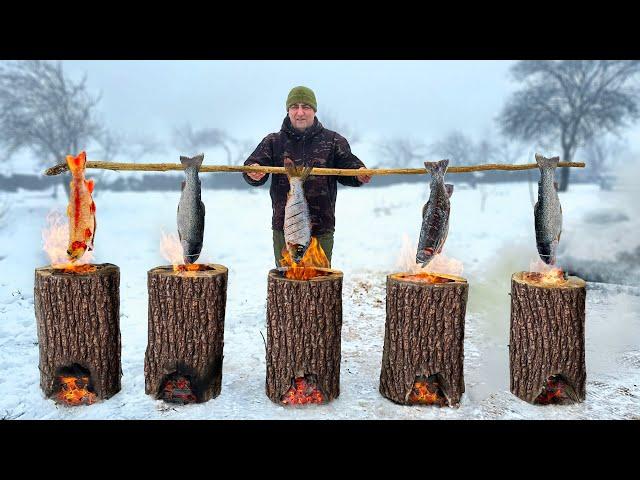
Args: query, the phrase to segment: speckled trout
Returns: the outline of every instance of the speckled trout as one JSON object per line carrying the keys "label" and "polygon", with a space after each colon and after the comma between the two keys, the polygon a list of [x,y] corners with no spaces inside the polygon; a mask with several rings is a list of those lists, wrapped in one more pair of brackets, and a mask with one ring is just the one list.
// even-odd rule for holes
{"label": "speckled trout", "polygon": [[91,194],[94,189],[94,181],[85,179],[86,152],[82,151],[76,158],[68,154],[66,158],[69,169],[72,175],[70,186],[70,197],[67,212],[69,219],[69,243],[67,251],[67,255],[72,262],[78,260],[87,250],[92,251],[96,227],[95,212],[96,208]]}
{"label": "speckled trout", "polygon": [[303,184],[311,171],[313,167],[297,167],[291,159],[285,157],[284,164],[290,185],[285,206],[284,231],[285,244],[287,249],[293,260],[297,263],[302,259],[311,241],[311,223],[308,205],[305,197]]}
{"label": "speckled trout", "polygon": [[185,168],[185,179],[182,183],[182,191],[177,211],[177,223],[179,239],[183,249],[183,258],[185,264],[192,264],[197,260],[201,252],[203,240],[205,217],[205,207],[201,199],[201,183],[199,177],[199,169],[203,161],[204,153],[191,158],[183,156],[179,157],[181,162]]}
{"label": "speckled trout", "polygon": [[562,229],[562,210],[555,184],[554,177],[555,170],[559,161],[559,157],[546,158],[536,153],[535,157],[541,173],[540,179],[538,183],[538,200],[534,208],[534,219],[537,249],[540,257],[546,264],[555,265],[557,248],[559,242]]}
{"label": "speckled trout", "polygon": [[422,267],[426,266],[436,254],[440,254],[442,250],[448,234],[450,206],[449,199],[453,192],[453,185],[444,183],[444,177],[450,160],[442,160],[437,162],[425,162],[425,166],[431,175],[430,196],[428,201],[423,208],[422,214],[423,218],[416,256],[416,263],[422,263]]}

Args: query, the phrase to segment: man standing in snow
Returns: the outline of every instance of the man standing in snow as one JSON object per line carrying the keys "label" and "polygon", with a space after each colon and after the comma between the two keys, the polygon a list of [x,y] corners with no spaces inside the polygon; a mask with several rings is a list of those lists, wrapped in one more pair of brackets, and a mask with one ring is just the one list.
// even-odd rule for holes
{"label": "man standing in snow", "polygon": [[[283,159],[288,156],[297,166],[308,166],[324,168],[361,169],[367,168],[352,152],[346,139],[337,133],[324,128],[316,116],[317,104],[314,92],[307,87],[299,86],[291,90],[286,101],[287,116],[284,120],[280,131],[266,136],[243,165],[284,166]],[[335,205],[337,193],[337,181],[344,185],[358,187],[370,181],[370,176],[319,176],[312,175],[305,181],[304,188],[312,225],[311,235],[317,238],[329,261],[332,255],[335,221]],[[270,190],[273,210],[272,222],[274,254],[276,266],[280,266],[284,244],[284,211],[289,189],[289,182],[286,174],[273,174]],[[267,182],[269,173],[243,173],[244,178],[251,186],[260,186]]]}

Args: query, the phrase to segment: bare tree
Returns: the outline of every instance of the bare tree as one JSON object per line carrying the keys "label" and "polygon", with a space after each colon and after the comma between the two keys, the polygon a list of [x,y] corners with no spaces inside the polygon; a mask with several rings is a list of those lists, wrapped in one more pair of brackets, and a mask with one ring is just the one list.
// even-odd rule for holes
{"label": "bare tree", "polygon": [[376,149],[384,158],[382,164],[390,168],[399,168],[412,167],[419,168],[423,166],[423,162],[428,159],[428,148],[424,143],[404,137],[396,137],[384,141],[376,145]]}
{"label": "bare tree", "polygon": [[[603,60],[583,61],[527,61],[519,61],[511,70],[516,81],[523,83],[523,88],[512,95],[498,118],[503,133],[510,138],[554,143],[562,148],[562,161],[571,161],[578,147],[598,135],[608,132],[613,133],[640,117],[638,93],[637,75],[640,71],[640,61],[607,61]],[[561,169],[559,191],[566,191],[569,183],[569,168]]]}
{"label": "bare tree", "polygon": [[587,167],[584,172],[589,180],[598,183],[602,189],[611,189],[614,177],[612,171],[616,164],[620,163],[623,156],[630,151],[627,143],[613,136],[607,136],[592,138],[583,148],[583,153]]}
{"label": "bare tree", "polygon": [[209,147],[220,147],[225,151],[226,155],[227,164],[231,166],[234,162],[234,156],[231,147],[234,141],[225,131],[217,128],[205,128],[195,131],[189,122],[174,128],[173,133],[174,145],[180,150],[185,152],[185,154],[195,154],[200,151]]}
{"label": "bare tree", "polygon": [[[100,100],[99,96],[94,97],[89,94],[86,87],[86,75],[77,84],[65,76],[61,62],[55,62],[37,61],[17,61],[0,63],[0,143],[6,150],[5,154],[9,156],[21,149],[28,149],[38,160],[40,165],[63,162],[66,155],[78,153],[94,141],[100,142],[104,138],[105,130],[96,117],[96,106]],[[68,192],[68,178],[61,176],[62,183]]]}
{"label": "bare tree", "polygon": [[359,133],[344,122],[339,121],[333,113],[329,111],[323,110],[322,115],[322,123],[325,128],[336,132],[341,135],[353,146],[361,141],[361,137]]}
{"label": "bare tree", "polygon": [[451,132],[443,139],[434,143],[430,147],[431,153],[439,157],[449,159],[451,164],[459,166],[473,164],[477,153],[476,147],[471,139],[463,133],[457,130]]}

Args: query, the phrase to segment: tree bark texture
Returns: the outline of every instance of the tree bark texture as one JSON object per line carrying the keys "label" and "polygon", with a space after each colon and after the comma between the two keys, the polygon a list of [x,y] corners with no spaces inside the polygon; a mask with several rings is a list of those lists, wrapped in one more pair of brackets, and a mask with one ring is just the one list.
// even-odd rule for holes
{"label": "tree bark texture", "polygon": [[207,401],[218,396],[221,390],[224,336],[224,326],[228,272],[226,267],[216,264],[209,264],[210,270],[190,272],[174,272],[171,266],[156,267],[148,272],[148,343],[144,361],[145,392],[159,398],[164,383],[168,376],[176,372],[189,377],[198,403]]}
{"label": "tree bark texture", "polygon": [[465,390],[463,370],[464,352],[464,332],[468,285],[465,279],[451,276],[451,281],[446,283],[430,283],[403,279],[403,274],[389,274],[387,278],[386,323],[379,391],[385,397],[399,404],[409,404],[408,399],[417,376],[429,377],[437,374],[449,406],[458,406],[461,396]]}
{"label": "tree bark texture", "polygon": [[61,368],[69,368],[75,363],[89,371],[94,392],[99,399],[108,399],[121,389],[121,342],[119,322],[119,269],[115,264],[95,264],[96,271],[84,273],[65,273],[61,270],[48,267],[37,268],[35,272],[34,303],[38,334],[40,360],[39,364],[41,388],[47,397],[54,395],[58,384],[57,377]]}
{"label": "tree bark texture", "polygon": [[315,375],[317,379],[317,387],[321,390],[325,403],[339,397],[340,389],[341,334],[342,320],[342,272],[336,270],[324,269],[329,275],[306,280],[292,280],[283,278],[277,269],[269,271],[268,280],[266,366],[266,394],[274,403],[280,403],[282,397],[292,385],[293,379],[307,375]]}
{"label": "tree bark texture", "polygon": [[524,272],[519,272],[512,275],[510,337],[509,351],[510,359],[510,389],[513,394],[532,404],[543,389],[549,377],[553,375],[562,375],[572,388],[573,392],[568,392],[573,401],[580,402],[585,399],[586,372],[585,355],[585,317],[586,283],[578,277],[569,277],[567,283],[561,286],[545,287],[528,282],[523,277]]}

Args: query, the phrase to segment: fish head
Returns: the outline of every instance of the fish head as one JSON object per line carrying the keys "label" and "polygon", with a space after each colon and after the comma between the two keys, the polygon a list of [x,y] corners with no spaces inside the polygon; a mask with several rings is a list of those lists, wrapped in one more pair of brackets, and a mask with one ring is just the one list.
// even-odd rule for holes
{"label": "fish head", "polygon": [[433,247],[428,247],[424,249],[418,249],[416,257],[416,263],[422,263],[423,267],[431,261],[435,255],[435,251]]}
{"label": "fish head", "polygon": [[292,258],[295,263],[300,263],[306,252],[308,246],[300,244],[287,244],[287,249]]}
{"label": "fish head", "polygon": [[192,242],[182,241],[183,253],[183,258],[184,264],[192,264],[196,262],[200,255],[202,247],[202,243],[196,243]]}
{"label": "fish head", "polygon": [[556,258],[557,242],[546,243],[539,242],[537,245],[537,249],[540,257],[543,262],[548,265],[554,265],[556,262]]}
{"label": "fish head", "polygon": [[80,258],[85,252],[87,248],[87,243],[80,241],[73,241],[69,246],[67,250],[67,255],[70,260],[74,261]]}

